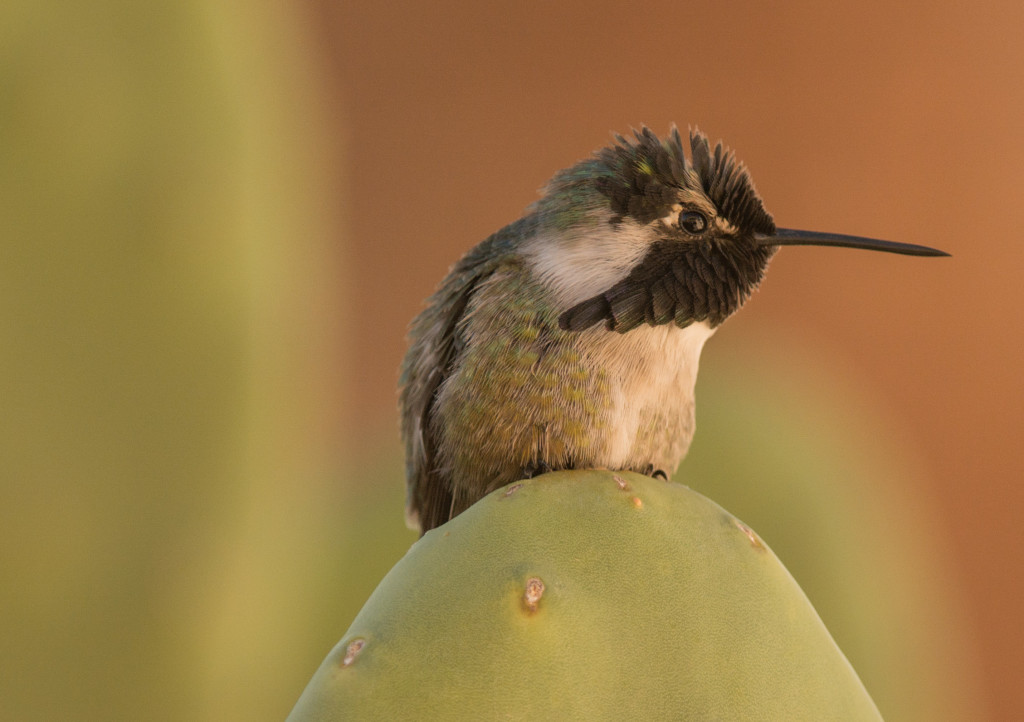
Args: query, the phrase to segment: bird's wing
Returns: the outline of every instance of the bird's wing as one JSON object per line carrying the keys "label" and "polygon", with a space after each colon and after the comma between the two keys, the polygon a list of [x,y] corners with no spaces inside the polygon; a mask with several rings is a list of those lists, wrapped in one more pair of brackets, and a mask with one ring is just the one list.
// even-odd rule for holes
{"label": "bird's wing", "polygon": [[471,297],[482,281],[489,277],[507,256],[511,240],[527,229],[520,227],[529,217],[498,232],[470,251],[453,267],[438,289],[427,301],[427,306],[414,320],[410,329],[410,347],[402,364],[400,382],[400,401],[402,436],[405,444],[407,489],[406,514],[409,525],[425,532],[448,521],[453,511],[452,482],[436,464],[437,422],[433,414],[438,389],[450,374],[465,343],[459,326]]}

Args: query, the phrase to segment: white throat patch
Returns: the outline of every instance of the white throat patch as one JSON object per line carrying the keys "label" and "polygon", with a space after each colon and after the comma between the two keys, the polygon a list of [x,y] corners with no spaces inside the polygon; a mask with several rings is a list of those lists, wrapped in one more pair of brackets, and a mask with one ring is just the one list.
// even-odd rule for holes
{"label": "white throat patch", "polygon": [[561,307],[568,308],[606,291],[627,276],[635,265],[640,262],[650,247],[651,233],[628,219],[615,227],[605,222],[598,222],[594,225],[587,224],[574,233],[572,229],[564,233],[552,232],[541,234],[524,244],[523,255],[536,277],[552,291],[555,302]]}

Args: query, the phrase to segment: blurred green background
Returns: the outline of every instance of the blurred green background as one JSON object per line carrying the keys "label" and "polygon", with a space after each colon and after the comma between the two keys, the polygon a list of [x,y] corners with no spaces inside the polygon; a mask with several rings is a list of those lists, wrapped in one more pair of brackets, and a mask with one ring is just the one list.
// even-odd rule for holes
{"label": "blurred green background", "polygon": [[776,260],[762,293],[707,345],[698,388],[698,435],[678,477],[753,525],[793,572],[889,719],[1009,719],[1024,702],[1021,612],[1024,566],[1017,542],[1024,464],[1016,450],[1024,426],[1021,331],[1021,211],[1013,205],[1023,167],[1024,11],[1014,3],[930,4],[927,12],[879,3],[652,3],[630,8],[603,2],[499,4],[191,0],[71,2],[8,0],[0,15],[0,719],[281,720],[376,583],[416,537],[404,527],[394,388],[406,324],[457,255],[520,213],[546,178],[633,125],[695,124],[738,149],[780,224],[926,243],[954,252],[949,261],[913,261],[822,250],[786,251]]}

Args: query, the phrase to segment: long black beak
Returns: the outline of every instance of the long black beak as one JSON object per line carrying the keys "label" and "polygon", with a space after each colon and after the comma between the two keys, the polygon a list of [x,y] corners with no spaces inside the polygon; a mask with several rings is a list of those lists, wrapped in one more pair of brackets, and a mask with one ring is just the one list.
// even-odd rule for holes
{"label": "long black beak", "polygon": [[781,246],[786,245],[792,246],[803,245],[847,247],[918,256],[950,256],[945,251],[919,245],[893,242],[863,237],[780,228],[772,235],[756,235],[759,245]]}

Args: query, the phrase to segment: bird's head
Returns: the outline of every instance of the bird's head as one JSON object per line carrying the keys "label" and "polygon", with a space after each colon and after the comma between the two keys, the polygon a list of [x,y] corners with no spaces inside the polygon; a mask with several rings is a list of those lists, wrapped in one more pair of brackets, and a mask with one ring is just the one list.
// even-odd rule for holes
{"label": "bird's head", "polygon": [[688,159],[677,128],[663,140],[645,127],[628,139],[618,135],[614,144],[554,176],[535,207],[539,231],[523,249],[540,278],[552,288],[564,308],[558,320],[562,330],[583,331],[602,321],[613,331],[625,332],[644,324],[657,325],[673,323],[681,327],[700,321],[714,328],[741,307],[760,282],[774,253],[783,245],[834,245],[918,255],[947,255],[931,248],[856,237],[776,228],[743,164],[719,142],[713,149],[705,135],[697,130],[690,131]]}

